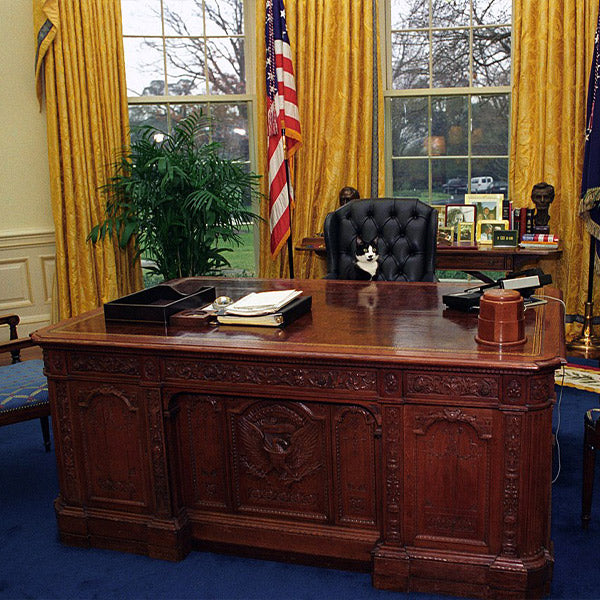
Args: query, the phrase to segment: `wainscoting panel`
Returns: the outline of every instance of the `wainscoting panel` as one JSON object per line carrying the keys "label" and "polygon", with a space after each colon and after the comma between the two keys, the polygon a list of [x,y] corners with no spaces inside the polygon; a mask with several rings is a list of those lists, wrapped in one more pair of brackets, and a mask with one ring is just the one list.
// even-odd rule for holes
{"label": "wainscoting panel", "polygon": [[[55,240],[53,231],[17,231],[15,232],[0,232],[0,314],[17,313],[21,319],[19,330],[20,337],[25,337],[31,332],[50,323],[52,311],[52,293],[55,270]],[[2,327],[0,331],[0,340],[8,339],[8,328]]]}

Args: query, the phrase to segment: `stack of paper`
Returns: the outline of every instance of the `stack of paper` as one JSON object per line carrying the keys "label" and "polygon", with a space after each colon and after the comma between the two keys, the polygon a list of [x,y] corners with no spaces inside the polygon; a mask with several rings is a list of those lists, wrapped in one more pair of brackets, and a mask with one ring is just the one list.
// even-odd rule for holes
{"label": "stack of paper", "polygon": [[228,315],[249,316],[254,316],[270,314],[276,312],[288,304],[303,292],[300,290],[280,290],[282,291],[254,292],[247,295],[230,305],[225,309],[224,313]]}

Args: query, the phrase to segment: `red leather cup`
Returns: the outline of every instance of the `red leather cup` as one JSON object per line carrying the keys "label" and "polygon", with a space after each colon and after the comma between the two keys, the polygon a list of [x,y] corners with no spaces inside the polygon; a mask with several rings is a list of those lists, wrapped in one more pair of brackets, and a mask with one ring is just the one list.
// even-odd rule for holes
{"label": "red leather cup", "polygon": [[492,289],[485,292],[480,301],[478,324],[478,332],[475,338],[478,343],[500,347],[505,346],[513,346],[523,344],[526,340],[524,322],[524,308],[523,299],[517,290]]}

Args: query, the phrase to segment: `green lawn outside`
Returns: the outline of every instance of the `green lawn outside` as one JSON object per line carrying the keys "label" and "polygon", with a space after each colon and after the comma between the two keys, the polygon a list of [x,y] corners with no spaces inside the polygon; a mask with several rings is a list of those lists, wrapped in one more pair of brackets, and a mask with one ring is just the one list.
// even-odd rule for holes
{"label": "green lawn outside", "polygon": [[[231,252],[227,252],[225,255],[231,266],[223,270],[222,275],[226,277],[254,277],[256,273],[255,257],[254,250],[254,230],[240,232],[241,244],[239,247],[234,247]],[[144,287],[147,288],[161,283],[163,280],[162,276],[152,273],[147,269],[143,269]]]}

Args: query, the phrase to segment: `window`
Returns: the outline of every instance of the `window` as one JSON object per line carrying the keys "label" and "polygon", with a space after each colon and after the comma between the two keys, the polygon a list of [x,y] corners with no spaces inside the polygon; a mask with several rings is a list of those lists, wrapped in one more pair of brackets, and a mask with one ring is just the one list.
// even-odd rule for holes
{"label": "window", "polygon": [[509,133],[512,0],[387,0],[385,18],[387,47],[385,96],[386,114],[386,189],[395,196],[418,197],[433,204],[462,202],[466,193],[502,193],[507,197]]}
{"label": "window", "polygon": [[[252,168],[255,154],[252,131],[254,103],[252,77],[247,78],[252,50],[251,43],[254,26],[250,18],[252,11],[248,9],[249,0],[122,0],[123,32],[130,122],[131,126],[149,124],[168,131],[173,123],[201,107],[204,112],[213,118],[212,141],[220,142],[225,156],[242,161]],[[255,268],[254,232],[251,228],[247,235],[243,234],[244,246],[233,251],[228,257],[237,274],[241,271],[252,274]]]}

